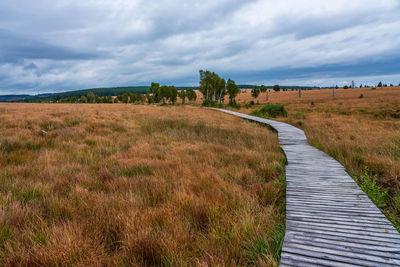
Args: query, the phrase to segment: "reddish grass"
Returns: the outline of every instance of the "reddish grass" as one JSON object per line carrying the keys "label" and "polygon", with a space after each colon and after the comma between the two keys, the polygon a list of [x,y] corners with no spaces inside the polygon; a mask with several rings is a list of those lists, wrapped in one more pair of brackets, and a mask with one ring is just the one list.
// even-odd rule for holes
{"label": "reddish grass", "polygon": [[127,265],[277,265],[279,242],[283,239],[284,211],[284,157],[280,151],[276,135],[266,128],[223,114],[195,107],[162,107],[121,105],[27,104],[0,104],[0,266]]}

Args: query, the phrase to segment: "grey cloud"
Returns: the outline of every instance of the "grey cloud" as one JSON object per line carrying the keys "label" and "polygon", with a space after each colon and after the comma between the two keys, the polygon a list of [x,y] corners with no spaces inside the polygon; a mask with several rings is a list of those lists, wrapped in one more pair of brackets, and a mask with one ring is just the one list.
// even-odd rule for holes
{"label": "grey cloud", "polygon": [[24,37],[18,36],[9,32],[5,30],[0,30],[0,60],[8,62],[16,62],[22,59],[40,59],[63,60],[83,60],[97,57],[100,56],[92,52],[79,51],[75,51],[66,47],[57,46],[41,41],[37,40],[33,37]]}
{"label": "grey cloud", "polygon": [[[152,81],[162,81],[178,84],[197,84],[199,69],[212,69],[225,75],[239,78],[238,83],[253,82],[257,73],[274,76],[275,81],[301,78],[305,81],[318,81],[315,77],[307,79],[307,70],[333,64],[343,68],[350,75],[362,76],[361,71],[373,74],[372,70],[356,66],[361,72],[351,72],[345,66],[353,62],[364,62],[368,59],[379,60],[393,66],[393,57],[397,55],[400,47],[400,33],[399,2],[394,0],[354,0],[350,2],[343,0],[284,0],[278,1],[266,0],[252,1],[228,0],[212,1],[206,0],[194,1],[94,0],[68,0],[18,1],[4,0],[0,7],[0,93],[11,90],[20,92],[38,90],[43,92],[90,87],[147,84]],[[328,69],[320,76],[339,75],[337,71]],[[383,70],[379,74],[389,73],[389,68]]]}
{"label": "grey cloud", "polygon": [[24,68],[26,70],[33,70],[31,69],[35,70],[39,68],[38,67],[36,64],[32,63],[25,65]]}

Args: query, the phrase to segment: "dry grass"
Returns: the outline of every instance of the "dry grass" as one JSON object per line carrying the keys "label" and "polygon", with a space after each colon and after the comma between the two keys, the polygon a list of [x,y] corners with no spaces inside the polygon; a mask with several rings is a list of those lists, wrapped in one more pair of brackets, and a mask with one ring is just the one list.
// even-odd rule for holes
{"label": "dry grass", "polygon": [[280,151],[276,135],[266,128],[223,114],[194,107],[164,107],[115,105],[35,104],[0,104],[0,265],[15,266],[117,265],[121,266],[148,265],[276,265],[284,230],[284,157]]}
{"label": "dry grass", "polygon": [[[332,99],[339,100],[357,100],[362,93],[364,98],[377,98],[383,101],[387,99],[395,98],[399,98],[400,87],[384,87],[375,89],[371,88],[340,89],[334,89],[335,97],[332,97],[332,89],[324,89],[302,90],[302,96],[300,99],[297,91],[284,91],[276,92],[269,88],[268,97],[267,101],[267,93],[262,93],[256,98],[252,97],[251,93],[251,89],[241,89],[241,93],[236,97],[236,101],[241,104],[245,104],[251,101],[257,102],[260,104],[270,103],[295,104],[299,104],[310,103],[310,101],[326,101],[330,102]],[[200,104],[203,102],[203,98],[200,92],[196,91],[197,95],[196,104]],[[225,104],[229,103],[229,97],[225,96]],[[181,103],[180,99],[177,103]]]}
{"label": "dry grass", "polygon": [[[374,88],[369,88],[341,90],[336,90],[336,96],[332,97],[332,91],[315,90],[303,92],[303,97],[299,98],[294,94],[291,99],[289,95],[296,92],[285,92],[275,93],[276,97],[270,100],[284,104],[289,113],[289,117],[280,119],[303,129],[312,145],[323,150],[343,164],[349,173],[358,180],[365,177],[365,167],[368,167],[367,178],[372,182],[375,175],[378,183],[388,193],[374,199],[376,203],[400,231],[400,91],[400,87]],[[250,110],[242,109],[241,111],[250,112]],[[370,183],[369,187],[374,186]],[[358,97],[362,94],[362,98]]]}

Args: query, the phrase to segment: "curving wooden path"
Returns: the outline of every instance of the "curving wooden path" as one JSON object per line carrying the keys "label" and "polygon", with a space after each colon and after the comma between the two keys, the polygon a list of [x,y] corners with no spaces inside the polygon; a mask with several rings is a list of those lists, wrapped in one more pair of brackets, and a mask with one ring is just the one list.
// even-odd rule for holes
{"label": "curving wooden path", "polygon": [[279,140],[289,162],[286,168],[286,196],[287,200],[286,211],[286,232],[282,250],[280,266],[400,266],[400,234],[346,172],[341,164],[323,152],[309,145],[303,131],[288,124],[221,109],[214,109],[249,120],[269,125],[278,131]]}

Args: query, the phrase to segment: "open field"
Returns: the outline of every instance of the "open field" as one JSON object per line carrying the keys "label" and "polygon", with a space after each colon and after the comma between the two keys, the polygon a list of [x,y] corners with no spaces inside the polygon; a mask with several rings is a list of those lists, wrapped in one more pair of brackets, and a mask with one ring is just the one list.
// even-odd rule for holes
{"label": "open field", "polygon": [[[374,89],[369,88],[337,90],[334,98],[331,93],[320,90],[303,91],[303,97],[299,98],[295,96],[289,97],[296,92],[286,92],[274,93],[277,95],[271,101],[284,104],[289,114],[288,118],[279,118],[277,119],[294,125],[304,130],[311,144],[327,153],[341,162],[346,168],[350,175],[356,178],[361,186],[374,200],[377,205],[394,224],[400,232],[400,87],[395,87]],[[249,113],[253,109],[242,109],[239,111]],[[378,185],[374,185],[374,176]],[[358,97],[362,94],[362,98]]]}
{"label": "open field", "polygon": [[227,115],[191,106],[167,107],[137,106],[114,104],[83,105],[67,104],[0,104],[0,266],[116,265],[122,266],[135,265],[276,265],[284,232],[284,170],[285,160],[278,143],[276,134],[264,127]]}
{"label": "open field", "polygon": [[[267,93],[262,93],[255,99],[251,94],[251,89],[242,89],[240,94],[236,98],[237,103],[241,104],[245,104],[251,101],[257,102],[261,104],[270,103],[295,104],[296,103],[310,103],[310,101],[325,101],[342,99],[343,100],[353,100],[358,98],[362,94],[367,99],[374,98],[378,98],[384,101],[393,97],[399,99],[400,86],[388,87],[377,88],[374,90],[371,88],[339,89],[334,89],[335,97],[333,97],[332,89],[324,89],[302,90],[302,96],[300,99],[298,91],[284,91],[276,92],[270,89],[269,89],[267,101]],[[197,98],[196,103],[201,104],[203,100],[201,93],[197,92]],[[229,103],[229,97],[225,96],[225,104]]]}

